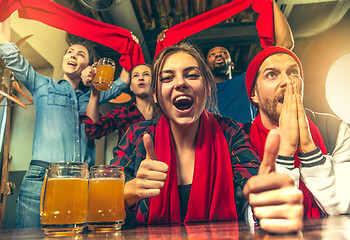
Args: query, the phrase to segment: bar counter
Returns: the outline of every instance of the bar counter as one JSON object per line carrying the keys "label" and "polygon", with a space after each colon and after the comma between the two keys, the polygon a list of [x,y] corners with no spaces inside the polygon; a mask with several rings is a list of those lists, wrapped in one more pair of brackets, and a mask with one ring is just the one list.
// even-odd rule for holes
{"label": "bar counter", "polygon": [[350,216],[338,216],[312,220],[305,220],[303,231],[295,234],[278,235],[274,235],[266,233],[258,228],[251,226],[247,223],[243,222],[216,222],[192,224],[188,226],[173,225],[171,226],[158,226],[142,227],[123,229],[115,233],[102,233],[98,234],[86,231],[82,234],[77,234],[76,236],[62,237],[46,237],[41,229],[13,229],[1,230],[0,235],[0,240],[14,239],[18,240],[25,239],[55,239],[59,240],[68,239],[102,239],[115,240],[134,239],[138,240],[151,239],[204,239],[229,239],[240,240],[238,239],[253,240],[299,240],[336,239],[334,240],[350,239]]}

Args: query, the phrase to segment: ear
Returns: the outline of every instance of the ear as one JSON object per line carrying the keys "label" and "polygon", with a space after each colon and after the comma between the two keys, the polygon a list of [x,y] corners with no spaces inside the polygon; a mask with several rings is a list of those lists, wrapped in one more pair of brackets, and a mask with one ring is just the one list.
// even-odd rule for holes
{"label": "ear", "polygon": [[156,103],[158,103],[157,99],[156,92],[157,91],[153,90],[153,97],[154,103],[158,104]]}
{"label": "ear", "polygon": [[231,65],[231,69],[232,71],[235,67],[234,63],[232,61]]}
{"label": "ear", "polygon": [[258,93],[256,89],[257,88],[254,88],[251,93],[251,100],[257,105],[259,105],[259,102]]}

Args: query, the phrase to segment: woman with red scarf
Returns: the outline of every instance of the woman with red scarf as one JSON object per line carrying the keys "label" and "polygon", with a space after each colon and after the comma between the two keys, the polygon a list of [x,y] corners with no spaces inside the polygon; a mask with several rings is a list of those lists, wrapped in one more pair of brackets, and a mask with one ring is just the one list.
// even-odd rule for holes
{"label": "woman with red scarf", "polygon": [[211,99],[215,99],[215,83],[210,71],[197,51],[186,43],[165,48],[154,61],[152,72],[152,86],[154,101],[161,111],[155,119],[139,123],[130,127],[114,151],[115,158],[112,163],[124,166],[126,178],[125,191],[125,201],[127,208],[126,224],[153,224],[188,223],[192,222],[237,220],[241,211],[241,207],[236,196],[238,191],[242,191],[252,207],[262,229],[275,233],[298,231],[302,226],[302,193],[294,187],[292,179],[287,175],[274,173],[274,162],[279,142],[279,135],[274,132],[267,145],[267,152],[259,171],[260,160],[255,151],[249,143],[249,139],[242,129],[242,125],[222,116],[208,112],[205,108],[213,107]]}

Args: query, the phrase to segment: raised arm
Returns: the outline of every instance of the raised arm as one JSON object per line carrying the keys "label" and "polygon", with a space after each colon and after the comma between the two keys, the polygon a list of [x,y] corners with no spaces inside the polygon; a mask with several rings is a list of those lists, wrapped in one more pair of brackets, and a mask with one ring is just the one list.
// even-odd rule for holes
{"label": "raised arm", "polygon": [[276,3],[275,0],[273,0],[273,5],[274,23],[275,41],[275,45],[278,46],[284,47],[289,49],[292,50],[294,46],[294,39],[289,25],[285,17]]}

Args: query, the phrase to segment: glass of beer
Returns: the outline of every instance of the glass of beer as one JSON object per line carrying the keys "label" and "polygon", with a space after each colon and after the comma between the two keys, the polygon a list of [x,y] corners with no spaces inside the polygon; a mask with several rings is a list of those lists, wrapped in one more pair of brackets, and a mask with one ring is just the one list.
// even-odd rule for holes
{"label": "glass of beer", "polygon": [[113,83],[114,74],[115,68],[115,64],[113,60],[108,58],[103,58],[99,59],[97,67],[95,76],[93,82],[95,88],[100,91],[106,91],[110,89],[112,87]]}
{"label": "glass of beer", "polygon": [[73,235],[81,232],[86,225],[87,216],[88,194],[88,164],[81,162],[75,162],[59,162],[51,163],[44,182],[41,198],[41,227],[46,235],[59,236]]}
{"label": "glass of beer", "polygon": [[89,190],[88,211],[88,226],[89,230],[99,232],[110,232],[119,230],[124,223],[126,214],[124,207],[124,183],[125,179],[124,172],[124,168],[120,166],[108,165],[101,165],[99,166],[94,166],[90,168]]}

